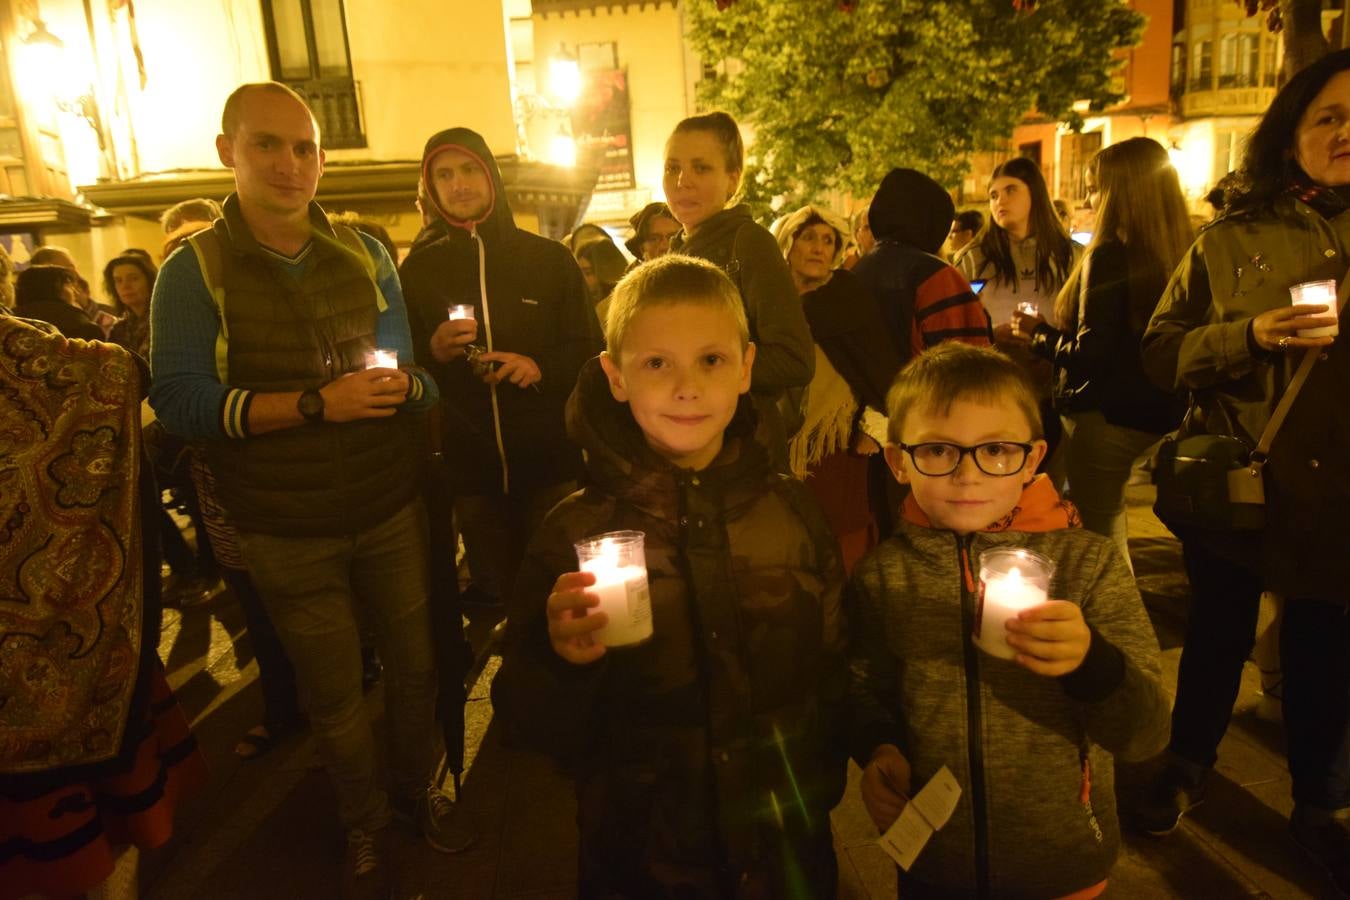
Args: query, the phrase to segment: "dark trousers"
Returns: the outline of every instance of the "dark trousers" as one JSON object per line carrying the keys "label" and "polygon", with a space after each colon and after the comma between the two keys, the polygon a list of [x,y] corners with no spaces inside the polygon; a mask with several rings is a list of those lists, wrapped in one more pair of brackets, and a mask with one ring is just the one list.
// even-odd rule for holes
{"label": "dark trousers", "polygon": [[[1295,802],[1324,809],[1340,809],[1350,805],[1350,618],[1344,604],[1287,597],[1281,632],[1284,710],[1289,762]],[[1170,750],[1187,761],[1212,768],[1239,691],[1242,668],[1253,646],[1262,584],[1261,576],[1213,553],[1197,540],[1183,540],[1184,559],[1193,595],[1178,678]]]}
{"label": "dark trousers", "polygon": [[264,725],[274,738],[298,725],[301,715],[294,669],[250,576],[244,571],[222,567],[222,576],[242,609],[251,646],[259,668],[259,680],[264,699]]}
{"label": "dark trousers", "polygon": [[1288,740],[1288,758],[1295,802],[1325,810],[1337,810],[1350,806],[1350,616],[1344,604],[1305,599],[1287,600],[1280,638],[1284,681],[1284,717]]}
{"label": "dark trousers", "polygon": [[576,482],[569,481],[514,495],[488,494],[459,495],[454,501],[455,517],[464,540],[474,578],[479,578],[479,572],[473,566],[486,567],[509,611],[513,586],[531,535],[554,505],[576,490]]}

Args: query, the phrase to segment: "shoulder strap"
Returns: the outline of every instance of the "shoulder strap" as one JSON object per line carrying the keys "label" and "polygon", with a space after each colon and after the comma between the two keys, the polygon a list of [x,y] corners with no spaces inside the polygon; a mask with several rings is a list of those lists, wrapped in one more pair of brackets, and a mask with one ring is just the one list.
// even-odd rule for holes
{"label": "shoulder strap", "polygon": [[379,288],[377,264],[369,248],[356,229],[342,224],[334,224],[333,229],[340,243],[355,255],[361,262],[375,290],[377,308],[380,313],[387,311],[387,302],[382,292]]}
{"label": "shoulder strap", "polygon": [[213,228],[208,228],[188,238],[187,242],[196,255],[204,284],[215,303],[219,327],[215,344],[215,357],[218,376],[222,384],[228,384],[228,326],[225,307],[225,294],[223,274],[223,258],[220,240]]}
{"label": "shoulder strap", "polygon": [[[1280,405],[1276,406],[1261,435],[1261,440],[1257,442],[1257,448],[1251,455],[1251,464],[1258,468],[1264,466],[1277,432],[1284,423],[1284,419],[1303,385],[1322,351],[1319,347],[1310,347],[1303,353],[1303,359],[1288,386],[1284,390],[1284,397],[1280,397]],[[1346,290],[1342,289],[1336,303],[1336,312],[1340,313],[1346,304]],[[1345,282],[1350,283],[1350,278],[1346,278]]]}

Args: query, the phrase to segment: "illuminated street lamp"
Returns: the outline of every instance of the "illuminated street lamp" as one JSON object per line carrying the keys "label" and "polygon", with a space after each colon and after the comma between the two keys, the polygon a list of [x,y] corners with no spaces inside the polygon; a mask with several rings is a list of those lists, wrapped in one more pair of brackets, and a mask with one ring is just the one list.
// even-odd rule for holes
{"label": "illuminated street lamp", "polygon": [[581,94],[582,80],[579,59],[566,51],[565,47],[561,47],[556,55],[550,56],[548,64],[549,76],[548,91],[551,99],[558,105],[569,108],[575,104]]}
{"label": "illuminated street lamp", "polygon": [[558,133],[551,139],[549,150],[549,162],[555,165],[573,168],[576,164],[576,144],[574,139],[564,127],[560,127]]}
{"label": "illuminated street lamp", "polygon": [[49,94],[52,101],[61,111],[74,114],[83,119],[95,133],[100,151],[106,149],[98,107],[91,86],[87,83],[81,84],[67,58],[64,42],[49,30],[41,19],[33,19],[33,29],[23,40],[22,63],[26,82]]}

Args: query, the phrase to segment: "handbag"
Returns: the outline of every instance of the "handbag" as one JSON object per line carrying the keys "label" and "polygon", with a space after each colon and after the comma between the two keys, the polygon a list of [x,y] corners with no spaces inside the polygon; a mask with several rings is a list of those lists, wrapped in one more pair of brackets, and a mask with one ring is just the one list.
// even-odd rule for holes
{"label": "handbag", "polygon": [[1194,406],[1188,409],[1180,430],[1165,437],[1158,452],[1153,479],[1157,489],[1154,510],[1159,519],[1173,531],[1187,528],[1226,532],[1252,532],[1261,530],[1265,523],[1265,498],[1263,472],[1274,439],[1320,352],[1316,347],[1307,351],[1254,448],[1241,438],[1225,434],[1198,434],[1178,436],[1187,432]]}

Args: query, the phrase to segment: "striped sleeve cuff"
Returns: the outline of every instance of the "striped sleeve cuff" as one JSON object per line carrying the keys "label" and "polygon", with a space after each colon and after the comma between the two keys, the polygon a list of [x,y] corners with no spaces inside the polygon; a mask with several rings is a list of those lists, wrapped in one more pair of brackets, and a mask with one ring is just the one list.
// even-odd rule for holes
{"label": "striped sleeve cuff", "polygon": [[254,395],[252,391],[241,389],[230,389],[225,395],[222,402],[221,423],[223,433],[227,438],[236,439],[242,439],[250,436],[247,426],[249,409]]}
{"label": "striped sleeve cuff", "polygon": [[405,402],[415,402],[419,400],[423,397],[425,390],[422,381],[417,372],[409,372],[409,386],[408,391],[405,397]]}

